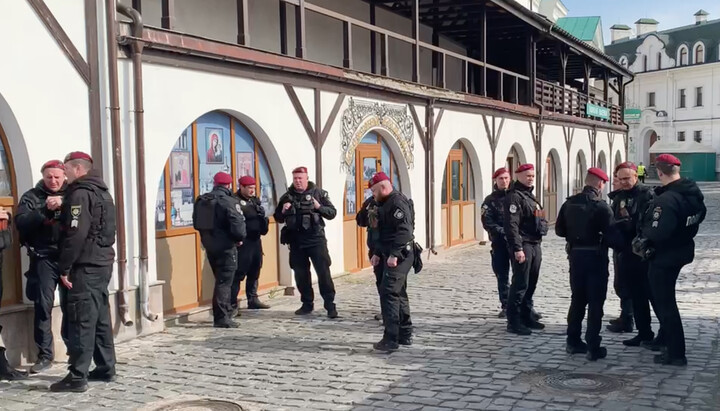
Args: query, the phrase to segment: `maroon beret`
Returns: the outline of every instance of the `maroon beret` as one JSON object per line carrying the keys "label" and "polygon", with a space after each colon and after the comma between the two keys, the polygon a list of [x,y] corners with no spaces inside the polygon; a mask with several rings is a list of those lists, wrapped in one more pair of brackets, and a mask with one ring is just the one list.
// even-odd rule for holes
{"label": "maroon beret", "polygon": [[602,169],[594,167],[588,169],[588,174],[591,174],[601,179],[602,181],[607,182],[609,179],[606,173]]}
{"label": "maroon beret", "polygon": [[213,182],[214,180],[214,185],[223,185],[232,184],[232,177],[230,174],[223,172],[219,172],[214,175]]}
{"label": "maroon beret", "polygon": [[616,173],[621,169],[630,169],[636,171],[637,171],[637,166],[632,162],[627,161],[617,165],[614,171]]}
{"label": "maroon beret", "polygon": [[665,163],[676,166],[681,166],[681,162],[678,158],[671,154],[661,154],[656,157],[655,161]]}
{"label": "maroon beret", "polygon": [[518,173],[519,173],[530,170],[534,170],[534,165],[529,163],[525,164],[523,164],[518,167],[515,172]]}
{"label": "maroon beret", "polygon": [[255,179],[251,176],[242,176],[238,181],[239,185],[244,186],[256,185],[256,183]]}
{"label": "maroon beret", "polygon": [[493,179],[494,179],[505,173],[509,173],[509,171],[504,167],[498,169],[493,173],[492,178]]}
{"label": "maroon beret", "polygon": [[41,172],[44,172],[44,170],[50,168],[54,168],[58,169],[65,170],[65,167],[63,162],[59,160],[50,160],[43,164],[42,169],[41,167]]}
{"label": "maroon beret", "polygon": [[301,173],[307,174],[307,168],[302,166],[295,168],[292,172],[292,174]]}
{"label": "maroon beret", "polygon": [[383,181],[390,181],[390,178],[383,172],[379,172],[373,175],[373,176],[368,183],[368,188],[370,188],[376,184],[377,184]]}
{"label": "maroon beret", "polygon": [[69,153],[66,157],[65,156],[64,163],[66,163],[73,160],[84,160],[88,161],[92,163],[93,162],[92,157],[88,154],[83,152],[77,151]]}

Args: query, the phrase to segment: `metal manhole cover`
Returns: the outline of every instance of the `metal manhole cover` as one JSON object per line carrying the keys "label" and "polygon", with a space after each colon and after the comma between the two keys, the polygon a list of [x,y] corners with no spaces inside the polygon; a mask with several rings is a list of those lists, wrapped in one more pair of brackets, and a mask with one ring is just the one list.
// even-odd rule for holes
{"label": "metal manhole cover", "polygon": [[195,400],[191,400],[179,401],[161,406],[153,409],[153,411],[245,411],[240,405],[230,401],[207,399],[197,399]]}
{"label": "metal manhole cover", "polygon": [[547,375],[540,380],[540,384],[555,389],[577,393],[592,394],[600,394],[612,392],[623,388],[624,384],[622,380],[605,375],[588,373],[563,373],[557,374]]}

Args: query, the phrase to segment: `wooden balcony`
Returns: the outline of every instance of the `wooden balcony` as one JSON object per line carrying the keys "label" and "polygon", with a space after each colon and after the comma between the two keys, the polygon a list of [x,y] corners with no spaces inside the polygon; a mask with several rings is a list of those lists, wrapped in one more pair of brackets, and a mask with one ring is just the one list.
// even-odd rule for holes
{"label": "wooden balcony", "polygon": [[[622,112],[620,107],[609,103],[605,101],[591,97],[586,94],[542,80],[536,78],[535,103],[548,112],[556,113],[598,121],[620,126],[623,125]],[[606,110],[607,117],[602,113],[595,115],[588,115],[588,103],[592,105]]]}

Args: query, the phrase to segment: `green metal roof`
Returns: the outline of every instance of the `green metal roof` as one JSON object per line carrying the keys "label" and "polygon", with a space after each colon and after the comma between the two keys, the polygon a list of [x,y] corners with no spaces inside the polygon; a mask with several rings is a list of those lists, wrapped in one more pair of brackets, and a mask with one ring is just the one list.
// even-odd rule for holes
{"label": "green metal roof", "polygon": [[651,18],[642,18],[635,22],[635,24],[658,24],[660,23],[656,20]]}
{"label": "green metal roof", "polygon": [[702,9],[700,9],[696,14],[695,12],[694,16],[706,16],[710,14],[706,11]]}
{"label": "green metal roof", "polygon": [[583,41],[590,41],[594,40],[597,29],[600,22],[600,17],[594,16],[596,17],[567,17],[559,18],[556,23],[557,25],[574,36]]}
{"label": "green metal roof", "polygon": [[631,30],[631,28],[629,26],[621,24],[616,24],[612,26],[611,25],[610,29],[623,30]]}

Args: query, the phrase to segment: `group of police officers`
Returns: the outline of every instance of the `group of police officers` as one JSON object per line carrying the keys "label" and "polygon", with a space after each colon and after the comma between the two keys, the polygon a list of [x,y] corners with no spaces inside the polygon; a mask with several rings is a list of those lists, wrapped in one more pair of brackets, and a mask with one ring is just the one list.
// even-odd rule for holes
{"label": "group of police officers", "polygon": [[[565,238],[570,268],[571,301],[568,316],[566,350],[569,354],[584,353],[592,361],[606,357],[600,333],[609,275],[609,249],[613,250],[617,291],[622,301],[621,326],[610,330],[633,331],[626,312],[631,312],[639,334],[623,343],[662,352],[653,359],[659,364],[686,365],[685,341],[674,290],[681,268],[694,259],[694,237],[706,213],[702,192],[693,181],[680,177],[680,160],[666,153],[655,158],[660,186],[653,189],[638,183],[638,167],[627,161],[614,169],[614,190],[609,194],[610,206],[601,197],[609,178],[602,169],[588,168],[583,191],[568,198],[560,209],[555,227],[556,235]],[[69,374],[49,387],[55,392],[84,392],[88,381],[114,381],[115,357],[108,292],[115,252],[115,205],[89,154],[72,151],[63,161],[52,160],[42,165],[42,180],[21,197],[14,222],[30,258],[26,294],[34,304],[34,338],[39,357],[29,372],[38,373],[50,368],[54,358],[51,314],[57,287],[60,291],[62,318],[61,334],[69,357]],[[523,336],[545,327],[533,305],[542,259],[541,241],[549,229],[543,208],[533,193],[534,165],[525,163],[516,169],[513,183],[508,170],[502,167],[493,173],[494,191],[482,202],[481,220],[491,239],[492,268],[496,276],[501,310],[498,316],[507,318],[507,331]],[[269,232],[267,214],[255,194],[255,180],[249,176],[240,177],[238,193],[231,192],[232,176],[221,171],[214,176],[214,189],[196,198],[193,216],[194,228],[198,230],[215,278],[212,306],[215,328],[236,328],[240,283],[245,279],[248,309],[269,309],[256,295],[263,257],[261,237]],[[421,248],[414,240],[414,209],[412,201],[393,188],[389,176],[378,171],[368,183],[369,194],[356,217],[358,226],[367,228],[368,257],[375,273],[384,330],[381,340],[372,346],[378,351],[391,352],[412,343],[413,329],[407,292],[407,279],[410,269],[422,270]],[[309,181],[305,166],[292,171],[293,183],[279,201],[273,217],[282,224],[281,243],[290,247],[290,260],[302,305],[294,314],[307,315],[315,310],[310,264],[314,266],[328,318],[338,318],[324,223],[338,214],[327,193]],[[23,379],[27,375],[9,366],[0,341],[0,379]],[[0,251],[10,245],[10,214],[0,209]],[[650,306],[661,324],[656,337],[651,329]],[[586,310],[588,317],[584,343],[580,334]]]}
{"label": "group of police officers", "polygon": [[[602,192],[609,179],[606,173],[597,167],[588,169],[583,190],[567,199],[559,211],[554,232],[565,239],[570,271],[571,301],[568,316],[566,351],[570,354],[583,353],[591,361],[605,358],[608,350],[601,345],[600,333],[609,277],[609,249],[613,250],[616,291],[621,300],[621,315],[607,327],[611,332],[633,332],[633,319],[639,334],[622,342],[627,346],[640,346],[661,353],[654,357],[654,363],[682,366],[686,364],[684,333],[675,295],[675,287],[681,268],[694,260],[694,238],[706,214],[703,195],[694,181],[680,177],[680,160],[668,153],[656,157],[656,169],[661,185],[653,189],[638,182],[638,167],[630,162],[619,164],[614,171],[614,189],[609,195],[610,205],[602,199]],[[523,164],[516,171],[517,180],[511,184],[509,170],[502,168],[493,173],[494,191],[483,202],[481,220],[491,240],[492,267],[497,278],[502,317],[507,317],[507,330],[512,333],[526,335],[544,328],[533,308],[532,298],[537,285],[541,260],[540,244],[548,228],[541,205],[533,195],[534,170],[532,164]],[[661,326],[656,336],[651,326],[651,305]],[[582,341],[582,323],[587,310],[586,341]],[[509,288],[508,281],[510,266],[513,274]]]}

